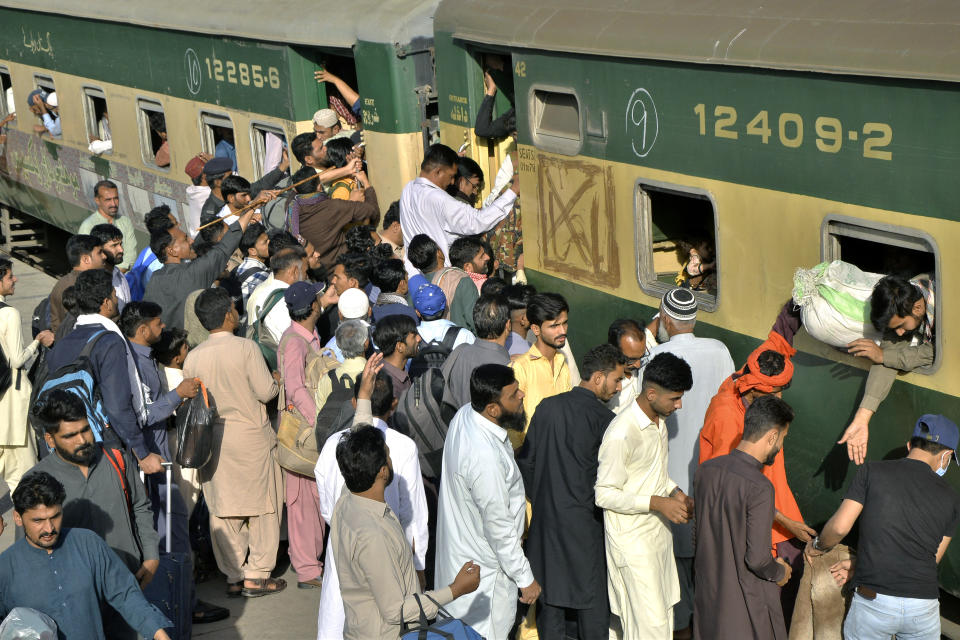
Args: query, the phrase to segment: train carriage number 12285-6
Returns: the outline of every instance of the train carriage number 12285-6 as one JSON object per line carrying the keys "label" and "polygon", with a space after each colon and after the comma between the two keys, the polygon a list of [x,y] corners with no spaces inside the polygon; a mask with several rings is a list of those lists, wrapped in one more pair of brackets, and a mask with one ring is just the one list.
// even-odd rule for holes
{"label": "train carriage number 12285-6", "polygon": [[271,66],[264,69],[262,65],[246,63],[207,57],[205,61],[208,78],[218,82],[225,82],[259,88],[268,87],[272,89],[280,89],[280,83],[279,70],[275,67]]}
{"label": "train carriage number 12285-6", "polygon": [[[866,158],[890,161],[893,153],[888,148],[892,140],[892,127],[886,123],[866,122],[859,131],[854,128],[845,131],[840,120],[834,117],[818,116],[813,124],[816,133],[815,144],[819,152],[836,153],[841,150],[845,138],[855,147],[862,132],[862,156]],[[804,121],[801,115],[796,113],[783,113],[772,116],[776,119],[777,137],[784,147],[797,148],[803,145],[805,136]],[[738,129],[738,112],[733,106],[716,105],[713,109],[713,137],[737,140],[741,133]],[[767,144],[774,133],[770,126],[771,116],[767,110],[761,110],[747,123],[744,131],[746,136],[757,136],[763,144]],[[708,110],[703,102],[695,106],[693,110],[699,121],[699,135],[708,136]]]}

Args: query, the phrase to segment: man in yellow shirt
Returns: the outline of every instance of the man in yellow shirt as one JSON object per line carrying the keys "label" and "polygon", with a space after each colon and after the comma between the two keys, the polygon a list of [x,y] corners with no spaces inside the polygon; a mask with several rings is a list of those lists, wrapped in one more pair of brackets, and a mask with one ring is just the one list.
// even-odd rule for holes
{"label": "man in yellow shirt", "polygon": [[537,341],[527,352],[513,360],[512,365],[520,389],[524,394],[523,404],[526,415],[526,423],[523,432],[508,432],[515,451],[519,449],[523,442],[531,419],[539,403],[545,398],[572,390],[570,372],[561,349],[566,344],[569,306],[561,295],[553,293],[535,294],[529,301],[526,315]]}

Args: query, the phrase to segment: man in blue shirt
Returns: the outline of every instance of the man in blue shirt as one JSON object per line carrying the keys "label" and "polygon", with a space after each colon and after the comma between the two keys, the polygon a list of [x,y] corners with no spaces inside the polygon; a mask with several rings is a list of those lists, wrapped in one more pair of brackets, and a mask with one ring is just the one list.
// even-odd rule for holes
{"label": "man in blue shirt", "polygon": [[65,492],[63,486],[47,473],[33,472],[24,477],[13,494],[15,524],[23,529],[25,536],[0,555],[0,617],[5,617],[13,607],[30,607],[47,615],[57,623],[60,638],[74,640],[105,640],[100,608],[108,604],[145,638],[170,640],[164,629],[174,625],[146,601],[134,576],[99,536],[85,529],[61,529]]}

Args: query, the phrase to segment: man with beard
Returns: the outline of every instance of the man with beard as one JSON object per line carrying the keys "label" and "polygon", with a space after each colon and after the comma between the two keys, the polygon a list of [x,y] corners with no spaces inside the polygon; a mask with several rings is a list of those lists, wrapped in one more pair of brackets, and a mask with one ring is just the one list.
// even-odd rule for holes
{"label": "man with beard", "polygon": [[50,323],[48,329],[56,334],[68,312],[63,302],[63,293],[69,287],[74,286],[81,272],[92,270],[102,270],[104,266],[105,256],[99,240],[89,235],[76,234],[67,240],[65,248],[66,256],[72,270],[60,278],[50,291],[49,300]]}
{"label": "man with beard", "polygon": [[[154,527],[151,505],[132,458],[119,449],[105,447],[96,442],[88,422],[85,406],[79,396],[62,389],[54,389],[41,396],[32,413],[44,429],[44,439],[53,452],[38,463],[29,473],[40,471],[49,474],[61,484],[66,493],[63,503],[63,525],[75,529],[89,529],[103,539],[134,575],[142,588],[152,580],[159,564],[159,537]],[[107,637],[136,638],[136,632],[125,625],[119,616],[105,616]],[[128,494],[133,518],[128,506]]]}
{"label": "man with beard", "polygon": [[543,586],[537,623],[540,639],[561,640],[566,637],[566,615],[576,617],[579,640],[607,640],[609,631],[609,605],[607,595],[602,512],[595,504],[594,487],[597,479],[598,453],[603,434],[615,414],[603,405],[619,392],[624,374],[623,357],[615,346],[604,344],[589,350],[581,363],[582,382],[571,391],[542,400],[532,419],[527,436],[517,460],[532,507],[532,516],[527,542],[527,550],[534,576]]}
{"label": "man with beard", "polygon": [[119,559],[96,533],[79,528],[63,528],[65,490],[49,473],[35,472],[27,475],[13,493],[15,525],[23,528],[24,536],[0,556],[0,617],[5,617],[15,607],[28,607],[49,615],[56,622],[60,638],[84,638],[100,640],[106,637],[100,610],[111,607],[127,622],[143,637],[158,640],[170,640],[164,629],[174,625],[147,602],[134,578]]}
{"label": "man with beard", "polygon": [[619,616],[624,640],[671,640],[674,622],[672,608],[680,599],[679,581],[673,554],[673,540],[670,523],[686,523],[692,515],[693,503],[668,475],[668,438],[665,419],[682,406],[681,398],[692,385],[690,366],[672,353],[662,353],[651,360],[644,370],[641,391],[633,404],[616,416],[605,432],[599,451],[599,467],[595,490],[597,506],[603,508],[609,593],[612,612]]}
{"label": "man with beard", "polygon": [[473,560],[480,568],[480,586],[475,592],[448,605],[447,610],[489,640],[506,640],[515,620],[519,588],[521,602],[533,605],[541,591],[522,548],[526,509],[524,484],[507,436],[510,431],[522,431],[526,422],[523,404],[523,394],[510,368],[499,364],[485,364],[476,368],[471,375],[470,404],[461,408],[453,418],[444,444],[438,513],[435,584],[450,584],[463,564]]}
{"label": "man with beard", "polygon": [[104,270],[111,274],[114,288],[117,294],[119,311],[122,311],[126,304],[132,300],[130,288],[123,271],[117,266],[124,262],[123,233],[119,228],[109,223],[95,225],[90,231],[90,234],[101,242],[105,260],[103,266]]}
{"label": "man with beard", "polygon": [[[528,417],[532,417],[539,403],[545,398],[569,391],[572,387],[569,367],[561,350],[566,343],[569,306],[561,295],[553,293],[543,293],[532,296],[527,309],[527,317],[537,340],[526,353],[511,362],[517,381],[524,396],[523,406]],[[523,442],[526,432],[524,428],[508,433],[514,449],[519,449]]]}
{"label": "man with beard", "polygon": [[694,480],[696,549],[695,572],[694,638],[742,640],[785,640],[787,636],[778,588],[789,581],[792,569],[787,562],[770,554],[772,524],[775,510],[773,486],[760,470],[772,464],[782,446],[795,414],[788,404],[774,395],[766,395],[753,402],[745,413],[743,436],[736,448],[728,454],[704,462],[698,469]]}
{"label": "man with beard", "polygon": [[129,216],[119,214],[120,202],[119,191],[116,184],[108,180],[101,180],[94,187],[94,200],[97,206],[97,211],[89,215],[81,224],[77,232],[79,234],[90,234],[94,226],[104,223],[110,224],[120,229],[123,240],[123,250],[120,256],[127,256],[117,266],[124,272],[130,269],[138,253],[137,246],[137,241],[133,225]]}

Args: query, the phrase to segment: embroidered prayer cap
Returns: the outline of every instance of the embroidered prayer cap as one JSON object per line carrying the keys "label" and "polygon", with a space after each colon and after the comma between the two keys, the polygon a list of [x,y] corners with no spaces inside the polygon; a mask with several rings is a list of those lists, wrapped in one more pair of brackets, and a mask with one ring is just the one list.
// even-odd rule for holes
{"label": "embroidered prayer cap", "polygon": [[313,123],[316,125],[330,128],[338,124],[339,120],[335,111],[331,109],[323,109],[316,111],[313,117]]}
{"label": "embroidered prayer cap", "polygon": [[671,290],[662,298],[662,308],[665,313],[675,320],[686,321],[695,320],[697,315],[698,305],[697,301],[693,293],[689,289],[677,287]]}

